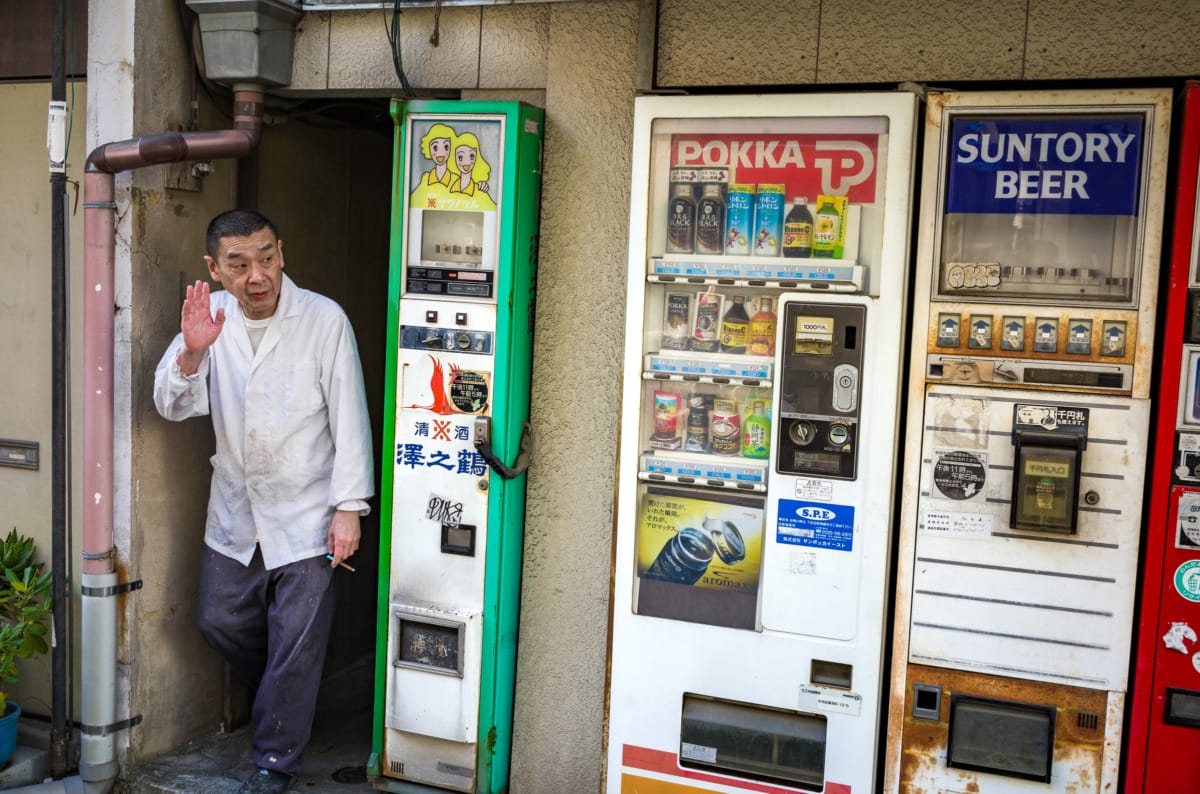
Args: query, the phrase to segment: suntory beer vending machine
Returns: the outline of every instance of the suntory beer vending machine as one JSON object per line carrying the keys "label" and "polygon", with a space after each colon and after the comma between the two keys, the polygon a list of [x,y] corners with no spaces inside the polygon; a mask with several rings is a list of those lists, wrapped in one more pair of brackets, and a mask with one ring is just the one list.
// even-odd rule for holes
{"label": "suntory beer vending machine", "polygon": [[864,93],[855,95],[640,97],[635,106],[626,339],[616,511],[606,782],[611,794],[712,792],[873,792],[896,472],[917,100],[909,93]]}
{"label": "suntory beer vending machine", "polygon": [[1152,479],[1147,494],[1149,514],[1144,542],[1142,588],[1123,779],[1125,794],[1149,794],[1184,790],[1200,778],[1200,647],[1196,634],[1200,627],[1200,364],[1200,231],[1197,204],[1200,163],[1200,84],[1190,82],[1182,93],[1173,221],[1170,236],[1169,258],[1164,262],[1165,300],[1155,428],[1152,440]]}
{"label": "suntory beer vending machine", "polygon": [[1171,101],[1169,90],[935,94],[928,97],[913,325],[903,498],[897,557],[896,616],[884,790],[890,792],[1110,792],[1117,780],[1135,595],[1151,394],[1156,293]]}
{"label": "suntory beer vending machine", "polygon": [[383,462],[375,726],[369,775],[377,789],[407,793],[433,788],[482,794],[507,791],[526,484],[517,457],[529,447],[523,429],[528,416],[543,111],[516,103],[393,101],[396,138]]}

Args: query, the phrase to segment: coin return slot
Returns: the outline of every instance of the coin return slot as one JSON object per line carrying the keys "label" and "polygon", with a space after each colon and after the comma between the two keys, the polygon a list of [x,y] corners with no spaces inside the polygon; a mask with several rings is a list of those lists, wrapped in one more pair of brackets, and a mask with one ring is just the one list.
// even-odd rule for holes
{"label": "coin return slot", "polygon": [[1200,728],[1200,692],[1168,687],[1165,692],[1164,723],[1194,728]]}
{"label": "coin return slot", "polygon": [[939,686],[922,684],[913,684],[913,700],[912,717],[919,719],[940,720],[941,696],[941,690]]}
{"label": "coin return slot", "polygon": [[950,768],[960,768],[1050,783],[1055,721],[1055,707],[1046,705],[1010,702],[969,696],[951,695],[947,763]]}
{"label": "coin return slot", "polygon": [[679,762],[681,766],[715,771],[817,791],[823,790],[828,718],[822,715],[808,714],[685,694],[683,702]]}
{"label": "coin return slot", "polygon": [[810,680],[812,684],[850,689],[852,682],[852,665],[816,659],[812,660]]}

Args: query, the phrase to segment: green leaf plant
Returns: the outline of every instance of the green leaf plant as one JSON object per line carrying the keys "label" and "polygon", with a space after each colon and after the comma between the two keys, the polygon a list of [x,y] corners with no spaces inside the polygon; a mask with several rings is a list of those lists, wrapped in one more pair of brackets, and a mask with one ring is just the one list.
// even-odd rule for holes
{"label": "green leaf plant", "polygon": [[[48,651],[47,637],[52,609],[52,591],[51,572],[44,570],[45,564],[35,561],[36,547],[33,539],[19,534],[15,528],[0,543],[0,619],[0,681],[9,684],[16,682],[20,675],[15,661]],[[6,687],[0,683],[0,714],[4,713],[7,701]]]}

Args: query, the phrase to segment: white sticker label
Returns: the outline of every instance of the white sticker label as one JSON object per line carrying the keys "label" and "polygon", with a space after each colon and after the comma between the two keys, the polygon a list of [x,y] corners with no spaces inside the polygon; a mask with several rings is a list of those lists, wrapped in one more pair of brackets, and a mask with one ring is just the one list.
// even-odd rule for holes
{"label": "white sticker label", "polygon": [[862,696],[857,693],[806,685],[800,685],[799,708],[803,710],[844,714],[852,716],[859,716],[861,711]]}
{"label": "white sticker label", "polygon": [[1200,548],[1200,494],[1188,492],[1181,495],[1178,503],[1176,548],[1184,548],[1191,549]]}
{"label": "white sticker label", "polygon": [[717,748],[683,742],[681,745],[681,756],[686,759],[708,763],[716,763]]}
{"label": "white sticker label", "polygon": [[1166,648],[1184,654],[1190,654],[1185,642],[1197,642],[1197,636],[1194,630],[1184,621],[1179,622],[1172,622],[1169,629],[1163,636],[1163,641]]}
{"label": "white sticker label", "polygon": [[828,502],[832,500],[832,482],[823,480],[802,478],[795,481],[795,495],[797,498]]}
{"label": "white sticker label", "polygon": [[1181,433],[1179,436],[1179,451],[1192,452],[1200,451],[1200,435],[1188,434]]}
{"label": "white sticker label", "polygon": [[993,525],[993,516],[989,514],[968,513],[949,511],[924,511],[921,517],[920,529],[926,532],[947,535],[974,536],[983,536],[991,533]]}
{"label": "white sticker label", "polygon": [[817,575],[817,569],[816,554],[813,552],[806,552],[792,551],[789,555],[789,573],[795,575]]}

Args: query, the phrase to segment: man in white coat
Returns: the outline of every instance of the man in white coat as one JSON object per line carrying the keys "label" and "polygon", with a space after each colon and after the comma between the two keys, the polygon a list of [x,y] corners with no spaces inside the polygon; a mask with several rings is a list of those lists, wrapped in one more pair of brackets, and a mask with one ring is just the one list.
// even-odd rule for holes
{"label": "man in white coat", "polygon": [[200,577],[199,627],[206,640],[256,689],[252,712],[256,771],[239,790],[244,794],[271,794],[287,790],[298,771],[310,732],[335,603],[335,568],[359,549],[361,520],[374,493],[370,429],[360,362],[351,325],[337,303],[299,287],[284,274],[283,245],[271,220],[257,211],[235,210],[214,217],[205,234],[209,277],[226,288],[210,294],[209,284],[199,281],[186,289],[180,331],[157,366],[154,394],[157,410],[170,421],[211,414],[216,442]]}

